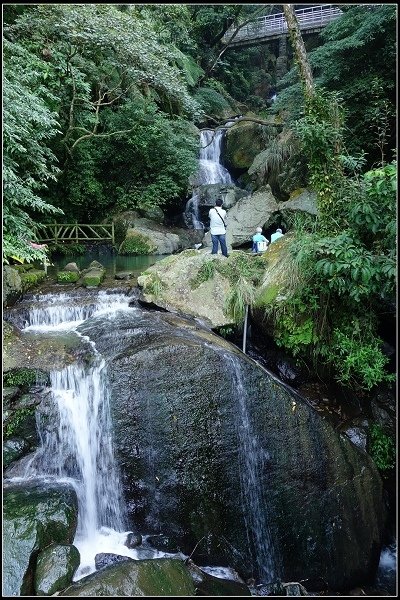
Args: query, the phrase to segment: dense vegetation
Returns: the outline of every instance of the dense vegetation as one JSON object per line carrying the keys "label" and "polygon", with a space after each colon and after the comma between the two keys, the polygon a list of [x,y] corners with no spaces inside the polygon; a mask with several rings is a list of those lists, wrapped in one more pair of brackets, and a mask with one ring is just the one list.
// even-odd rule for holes
{"label": "dense vegetation", "polygon": [[[188,180],[196,166],[198,138],[196,127],[222,122],[227,116],[250,111],[259,117],[280,119],[284,132],[271,141],[269,161],[276,180],[287,193],[306,184],[317,190],[319,217],[313,221],[287,223],[297,236],[293,246],[293,262],[298,282],[283,307],[273,313],[277,341],[287,349],[331,370],[342,383],[369,389],[388,378],[379,331],[381,313],[395,311],[396,164],[395,157],[396,6],[388,5],[343,7],[344,15],[326,27],[308,53],[316,87],[312,100],[304,95],[293,53],[289,55],[293,68],[278,82],[276,72],[276,48],[266,46],[232,50],[221,41],[228,28],[263,12],[280,12],[280,6],[207,5],[6,5],[4,9],[4,260],[34,260],[42,251],[32,249],[28,242],[35,239],[34,223],[58,219],[62,221],[100,222],[123,210],[143,211],[158,206],[171,215],[180,212],[188,195]],[[279,100],[271,107],[268,100],[276,88]]]}

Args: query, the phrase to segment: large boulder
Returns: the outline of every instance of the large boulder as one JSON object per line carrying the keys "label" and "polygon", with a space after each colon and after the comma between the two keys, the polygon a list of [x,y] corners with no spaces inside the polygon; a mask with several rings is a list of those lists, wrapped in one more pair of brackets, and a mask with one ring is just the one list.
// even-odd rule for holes
{"label": "large boulder", "polygon": [[107,319],[95,317],[78,327],[83,335],[89,334],[109,364],[111,403],[116,449],[130,514],[139,530],[172,536],[198,565],[231,565],[245,579],[252,577],[268,581],[325,580],[333,590],[348,589],[366,581],[376,570],[383,538],[384,510],[381,478],[371,458],[340,434],[298,395],[237,349],[202,327],[197,320],[186,320],[172,314],[131,311],[112,316],[112,327]]}
{"label": "large boulder", "polygon": [[165,258],[146,270],[138,279],[138,285],[141,289],[140,299],[147,303],[155,304],[164,309],[189,315],[197,316],[212,327],[222,326],[229,323],[233,320],[224,313],[224,304],[230,289],[230,284],[227,278],[216,271],[213,277],[204,281],[196,286],[192,284],[205,264],[212,260],[227,260],[219,254],[211,259],[209,250],[185,250],[179,254]]}
{"label": "large boulder", "polygon": [[265,126],[249,121],[241,121],[228,128],[225,135],[222,154],[224,166],[230,171],[237,173],[247,171],[252,164],[254,159],[261,151],[265,149],[268,139],[268,131]]}
{"label": "large boulder", "polygon": [[88,596],[95,597],[99,596],[116,597],[126,596],[130,597],[139,596],[195,596],[195,589],[189,572],[181,560],[165,558],[135,561],[129,559],[96,572],[76,582],[58,595],[63,596]]}
{"label": "large boulder", "polygon": [[76,492],[70,487],[64,484],[50,484],[29,482],[19,483],[5,483],[3,499],[3,595],[8,596],[34,595],[34,580],[36,559],[41,551],[51,544],[71,544],[76,531],[78,510]]}
{"label": "large boulder", "polygon": [[4,307],[13,305],[22,295],[22,282],[21,277],[17,270],[10,266],[6,265],[3,268],[3,305]]}
{"label": "large boulder", "polygon": [[35,577],[35,591],[38,596],[48,596],[52,595],[56,592],[62,590],[72,583],[73,576],[80,563],[80,554],[77,548],[71,544],[52,544],[43,550],[38,556]]}

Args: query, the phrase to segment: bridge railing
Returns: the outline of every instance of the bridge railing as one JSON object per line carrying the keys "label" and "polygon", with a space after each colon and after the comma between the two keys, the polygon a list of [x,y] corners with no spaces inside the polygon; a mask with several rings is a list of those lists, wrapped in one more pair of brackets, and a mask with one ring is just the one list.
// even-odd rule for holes
{"label": "bridge railing", "polygon": [[[257,18],[254,22],[249,23],[242,28],[238,32],[231,42],[232,45],[243,41],[260,38],[266,38],[278,35],[288,33],[287,23],[283,13],[278,13]],[[342,10],[338,7],[334,5],[323,5],[310,7],[303,9],[296,10],[295,13],[301,30],[313,29],[322,27],[338,17],[342,14]],[[224,43],[228,41],[232,35],[235,27],[231,27],[226,33],[223,38]]]}
{"label": "bridge railing", "polygon": [[75,223],[69,224],[64,224],[52,223],[50,224],[40,224],[36,225],[36,233],[37,237],[40,242],[53,242],[55,243],[68,241],[72,242],[93,241],[112,241],[114,244],[114,223],[108,224],[79,224]]}

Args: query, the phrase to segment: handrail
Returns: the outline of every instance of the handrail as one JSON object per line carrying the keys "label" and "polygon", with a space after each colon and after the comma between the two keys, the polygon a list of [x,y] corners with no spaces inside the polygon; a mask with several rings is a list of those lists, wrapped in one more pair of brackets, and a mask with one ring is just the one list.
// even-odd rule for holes
{"label": "handrail", "polygon": [[[283,13],[277,13],[256,18],[253,22],[249,23],[239,30],[231,42],[231,45],[248,40],[263,37],[267,38],[276,35],[287,33],[288,29],[286,20]],[[296,10],[295,12],[299,25],[300,29],[304,30],[312,28],[317,28],[322,27],[342,14],[342,10],[338,6],[332,5],[324,5],[320,6],[314,6]],[[225,43],[229,40],[235,28],[233,25],[224,35],[223,40]]]}
{"label": "handrail", "polygon": [[68,223],[64,224],[54,223],[36,224],[36,236],[39,242],[46,242],[71,241],[77,242],[82,241],[103,241],[110,240],[113,244],[115,240],[114,229],[114,223],[102,224],[88,224]]}

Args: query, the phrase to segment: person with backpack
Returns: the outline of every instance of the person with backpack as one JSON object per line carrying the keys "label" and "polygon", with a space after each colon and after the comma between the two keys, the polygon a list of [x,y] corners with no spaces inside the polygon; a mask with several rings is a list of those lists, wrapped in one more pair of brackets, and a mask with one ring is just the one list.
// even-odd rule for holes
{"label": "person with backpack", "polygon": [[217,198],[215,207],[211,208],[209,212],[210,226],[210,231],[212,242],[212,250],[211,254],[218,254],[218,246],[220,245],[223,256],[228,257],[226,241],[226,211],[222,207],[223,201]]}
{"label": "person with backpack", "polygon": [[252,248],[252,252],[255,253],[266,251],[268,243],[268,241],[266,237],[262,234],[262,230],[261,226],[256,228],[256,233],[253,235],[252,240],[253,241]]}

